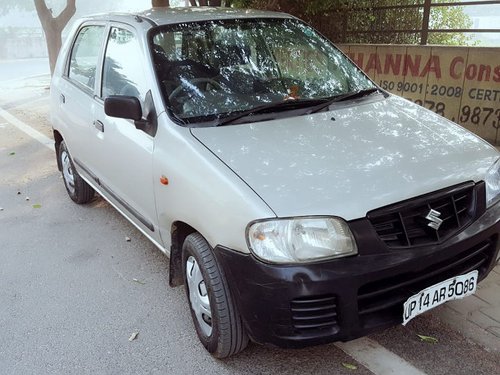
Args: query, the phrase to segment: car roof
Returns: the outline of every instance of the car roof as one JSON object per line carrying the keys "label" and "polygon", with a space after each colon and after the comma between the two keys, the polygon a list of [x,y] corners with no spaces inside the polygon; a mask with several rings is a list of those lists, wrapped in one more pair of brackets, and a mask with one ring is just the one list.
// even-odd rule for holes
{"label": "car roof", "polygon": [[186,22],[223,19],[246,18],[289,18],[292,16],[283,13],[246,9],[225,8],[205,7],[181,7],[177,8],[153,8],[142,13],[141,15],[150,19],[159,25],[166,24]]}
{"label": "car roof", "polygon": [[131,19],[139,17],[144,18],[157,25],[161,25],[176,24],[186,22],[190,22],[225,19],[248,18],[295,18],[285,13],[247,9],[241,9],[218,7],[158,7],[135,13],[113,13],[101,14],[85,17],[85,19],[122,21],[130,23]]}

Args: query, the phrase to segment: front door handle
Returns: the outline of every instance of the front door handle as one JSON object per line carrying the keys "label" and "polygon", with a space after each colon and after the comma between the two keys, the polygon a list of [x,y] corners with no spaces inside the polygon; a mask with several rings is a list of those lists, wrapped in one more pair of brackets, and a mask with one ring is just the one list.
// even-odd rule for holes
{"label": "front door handle", "polygon": [[93,123],[94,127],[99,130],[99,131],[104,132],[104,125],[101,121],[97,120],[96,119]]}

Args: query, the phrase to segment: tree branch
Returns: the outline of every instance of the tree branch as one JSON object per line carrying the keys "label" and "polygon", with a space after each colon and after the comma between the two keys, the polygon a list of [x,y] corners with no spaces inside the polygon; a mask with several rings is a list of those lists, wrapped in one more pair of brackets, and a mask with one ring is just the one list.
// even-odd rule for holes
{"label": "tree branch", "polygon": [[152,7],[170,7],[169,0],[152,0]]}
{"label": "tree branch", "polygon": [[46,0],[34,0],[35,8],[39,17],[39,18],[42,23],[46,23],[50,22],[53,18],[51,13],[47,7],[45,1]]}
{"label": "tree branch", "polygon": [[55,18],[57,24],[66,25],[76,12],[76,0],[66,0],[67,4],[63,11]]}

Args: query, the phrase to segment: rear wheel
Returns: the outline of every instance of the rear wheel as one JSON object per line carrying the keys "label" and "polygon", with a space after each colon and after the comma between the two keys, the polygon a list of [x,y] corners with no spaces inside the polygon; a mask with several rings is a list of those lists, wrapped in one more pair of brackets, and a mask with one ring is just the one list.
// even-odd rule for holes
{"label": "rear wheel", "polygon": [[59,146],[59,159],[62,170],[62,174],[66,189],[71,199],[78,204],[88,203],[94,197],[95,191],[88,183],[84,181],[74,168],[74,164],[68,151],[64,141],[63,140]]}
{"label": "rear wheel", "polygon": [[187,237],[183,245],[183,256],[184,274],[186,290],[192,316],[199,339],[208,351],[216,358],[226,358],[243,350],[247,345],[249,340],[237,309],[231,297],[228,286],[214,255],[212,250],[204,238],[198,233],[193,233]]}

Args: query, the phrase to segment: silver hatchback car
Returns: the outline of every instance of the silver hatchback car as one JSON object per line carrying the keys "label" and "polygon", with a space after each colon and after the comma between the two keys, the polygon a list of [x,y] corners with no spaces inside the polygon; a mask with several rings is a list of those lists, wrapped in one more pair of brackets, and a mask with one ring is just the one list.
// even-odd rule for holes
{"label": "silver hatchback car", "polygon": [[152,9],[139,14],[112,14],[86,18],[77,24],[61,51],[51,85],[52,119],[57,159],[70,198],[77,203],[90,202],[96,190],[170,258],[170,285],[185,284],[194,326],[203,345],[216,357],[223,358],[242,351],[249,341],[286,347],[298,347],[352,339],[403,322],[447,301],[470,295],[499,260],[500,214],[500,154],[494,147],[457,125],[425,109],[382,90],[330,42],[306,24],[286,14],[228,9]]}

